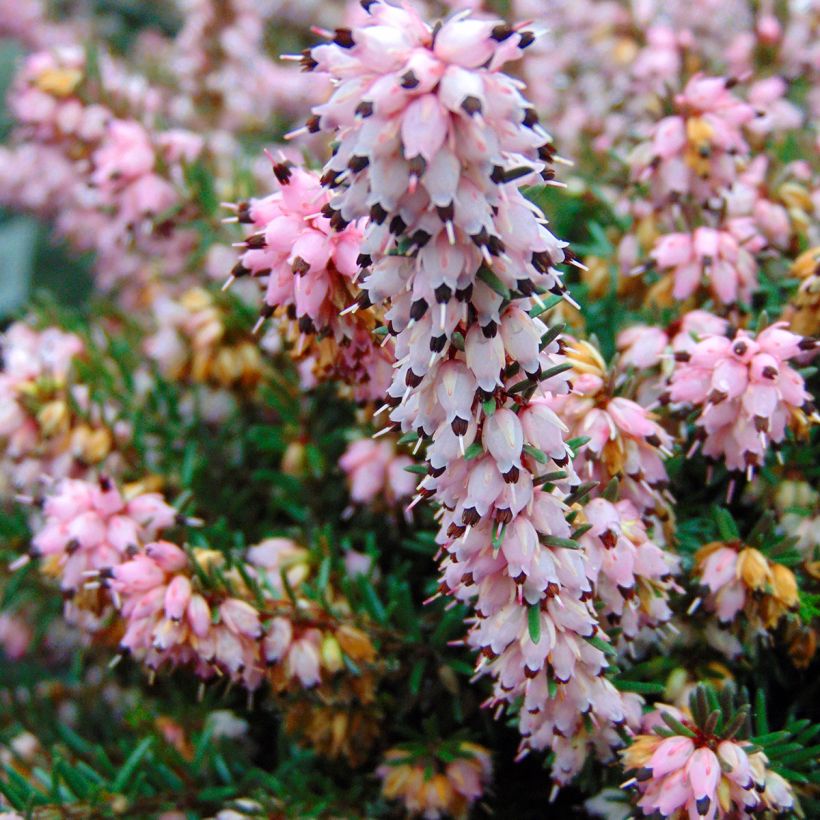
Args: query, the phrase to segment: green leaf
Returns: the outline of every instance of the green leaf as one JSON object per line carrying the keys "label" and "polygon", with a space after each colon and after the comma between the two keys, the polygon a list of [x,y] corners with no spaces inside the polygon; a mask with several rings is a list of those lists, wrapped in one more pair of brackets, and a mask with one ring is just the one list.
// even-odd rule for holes
{"label": "green leaf", "polygon": [[654,682],[632,681],[626,680],[614,679],[613,682],[617,689],[624,692],[631,692],[650,695],[663,695],[665,688],[663,684]]}
{"label": "green leaf", "polygon": [[482,266],[478,272],[477,277],[505,299],[511,299],[511,293],[508,287],[497,277],[495,273],[485,266]]}
{"label": "green leaf", "polygon": [[575,541],[571,539],[550,535],[540,535],[539,539],[542,544],[549,547],[572,549],[579,549],[580,545]]}
{"label": "green leaf", "polygon": [[678,734],[686,736],[686,737],[695,738],[696,734],[682,723],[669,712],[661,711],[661,719],[667,724],[667,726]]}
{"label": "green leaf", "polygon": [[543,300],[541,305],[536,304],[530,311],[529,314],[532,318],[536,318],[558,305],[564,298],[558,295],[554,295],[547,300]]}
{"label": "green leaf", "polygon": [[588,643],[608,656],[615,657],[617,653],[613,646],[598,635],[585,638]]}
{"label": "green leaf", "polygon": [[524,452],[541,464],[546,464],[549,460],[547,455],[541,450],[531,445],[527,444],[523,446]]}
{"label": "green leaf", "polygon": [[560,323],[553,326],[548,329],[541,338],[540,342],[540,346],[542,350],[548,346],[562,333],[566,326],[565,323]]}
{"label": "green leaf", "polygon": [[480,455],[484,452],[482,446],[479,442],[475,442],[466,449],[464,457],[465,461],[469,461],[474,459]]}
{"label": "green leaf", "polygon": [[530,638],[534,644],[539,644],[541,633],[540,604],[530,605],[528,612],[528,628]]}
{"label": "green leaf", "polygon": [[428,469],[426,465],[420,464],[415,464],[411,465],[406,465],[403,469],[408,472],[420,475],[427,475]]}
{"label": "green leaf", "polygon": [[573,369],[573,365],[569,363],[563,363],[547,369],[548,370],[543,371],[539,378],[540,381],[544,381]]}
{"label": "green leaf", "polygon": [[154,737],[148,737],[143,739],[131,753],[119,771],[112,784],[111,788],[114,793],[121,793],[129,783],[134,775],[141,761],[148,753],[154,742]]}
{"label": "green leaf", "polygon": [[738,528],[730,512],[724,508],[714,505],[712,510],[714,519],[721,537],[725,541],[739,540],[740,536]]}

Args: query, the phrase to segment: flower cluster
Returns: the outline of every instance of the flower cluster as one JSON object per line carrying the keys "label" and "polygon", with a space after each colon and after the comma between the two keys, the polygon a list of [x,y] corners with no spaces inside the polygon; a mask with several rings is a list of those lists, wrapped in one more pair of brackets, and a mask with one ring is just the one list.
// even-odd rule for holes
{"label": "flower cluster", "polygon": [[[578,450],[573,464],[580,477],[605,485],[613,478],[619,478],[625,496],[631,499],[641,512],[650,511],[663,515],[669,501],[667,495],[668,478],[663,461],[672,454],[673,440],[654,415],[634,400],[615,394],[616,373],[610,373],[599,351],[589,342],[569,341],[566,350],[567,363],[573,367],[570,373],[572,388],[568,394],[549,397],[546,402],[560,420],[569,427],[569,436],[586,441]],[[641,341],[642,355],[648,354]]]}
{"label": "flower cluster", "polygon": [[730,624],[742,610],[751,624],[758,630],[772,630],[786,614],[796,610],[798,603],[798,585],[793,571],[783,564],[770,560],[759,550],[739,542],[713,542],[703,546],[695,555],[695,572],[706,592],[704,602],[705,607],[716,614],[721,624]]}
{"label": "flower cluster", "polygon": [[719,708],[713,710],[703,686],[691,694],[692,717],[672,707],[662,707],[644,716],[643,727],[646,733],[636,735],[622,755],[624,767],[635,774],[623,786],[636,789],[638,806],[646,817],[655,813],[662,817],[690,816],[710,820],[734,817],[751,818],[761,811],[786,812],[794,808],[794,797],[788,784],[778,773],[770,769],[765,755],[737,737],[748,718],[748,711],[743,709],[728,714]]}
{"label": "flower cluster", "polygon": [[390,350],[384,350],[373,334],[376,324],[370,314],[343,315],[343,311],[354,299],[362,232],[355,222],[343,226],[333,222],[325,212],[330,198],[316,174],[280,160],[273,168],[280,190],[264,198],[235,205],[236,217],[229,218],[251,226],[253,232],[241,245],[243,251],[227,285],[246,275],[258,279],[264,288],[264,303],[255,331],[270,317],[284,326],[286,336],[294,342],[296,357],[302,359],[313,378],[323,380],[333,378],[353,385],[356,399],[373,402],[382,398],[390,380]]}
{"label": "flower cluster", "polygon": [[145,351],[157,364],[164,376],[175,381],[187,381],[219,388],[253,389],[262,379],[265,365],[259,347],[246,331],[231,332],[227,325],[231,314],[205,289],[198,287],[185,291],[177,300],[166,297],[157,298],[153,306],[158,330],[145,340]]}
{"label": "flower cluster", "polygon": [[77,335],[52,327],[38,331],[21,322],[11,325],[2,338],[2,368],[0,374],[0,439],[3,443],[2,458],[2,491],[34,492],[43,478],[83,477],[90,469],[105,462],[109,469],[116,466],[116,453],[110,457],[117,443],[127,437],[127,426],[118,420],[115,408],[93,402],[88,387],[76,379],[75,364],[84,355],[85,345]]}
{"label": "flower cluster", "polygon": [[[334,192],[325,212],[338,230],[367,216],[359,261],[363,294],[354,307],[391,303],[384,320],[396,341],[397,364],[387,400],[391,427],[427,440],[428,475],[419,483],[417,499],[430,496],[443,507],[439,540],[445,552],[441,590],[472,603],[477,613],[468,642],[481,652],[478,670],[495,678],[493,702],[503,706],[523,699],[520,720],[524,749],[552,746],[560,760],[553,775],[563,783],[580,769],[586,744],[577,744],[581,715],[592,711],[606,726],[626,720],[624,699],[604,676],[606,642],[591,604],[593,590],[582,555],[574,550],[561,492],[548,482],[551,472],[567,478],[571,453],[563,438],[565,427],[547,401],[569,388],[557,335],[539,320],[543,292],[564,292],[556,265],[575,258],[547,229],[543,216],[522,195],[520,185],[553,180],[553,150],[535,112],[500,66],[521,55],[534,40],[533,32],[458,14],[433,31],[410,8],[368,2],[366,18],[359,27],[337,30],[331,43],[313,48],[305,58],[305,67],[330,72],[337,86],[327,104],[317,107],[307,129],[335,131],[339,146],[325,168],[322,182]],[[618,744],[617,733],[601,730],[599,748]]]}
{"label": "flower cluster", "polygon": [[398,454],[394,441],[383,439],[378,442],[366,437],[352,442],[339,460],[339,465],[348,478],[351,500],[356,504],[368,505],[383,497],[388,505],[393,506],[412,497],[417,483],[412,472],[405,469],[414,463],[410,456]]}
{"label": "flower cluster", "polygon": [[800,432],[808,425],[807,417],[814,413],[802,376],[788,362],[815,348],[815,341],[790,332],[783,323],[776,323],[756,335],[740,329],[732,338],[722,334],[706,335],[689,351],[676,353],[676,367],[669,384],[668,399],[676,405],[693,406],[700,410],[696,424],[698,436],[693,449],[702,444],[704,455],[724,462],[730,470],[752,472],[763,464],[770,446],[778,447],[784,440],[788,428]]}
{"label": "flower cluster", "polygon": [[177,514],[158,493],[144,492],[140,485],[118,489],[110,479],[102,478],[96,483],[77,479],[63,479],[44,500],[44,522],[32,541],[30,556],[40,559],[42,570],[46,575],[59,579],[60,587],[67,600],[67,611],[76,618],[80,612],[102,613],[106,603],[99,593],[100,584],[91,580],[105,570],[129,562],[129,558],[143,545],[176,522]]}
{"label": "flower cluster", "polygon": [[409,747],[395,747],[387,750],[383,762],[376,772],[382,781],[382,793],[387,799],[400,801],[409,814],[429,818],[468,818],[472,804],[482,797],[492,773],[492,760],[488,750],[473,742],[462,741],[444,744],[437,750],[422,754]]}

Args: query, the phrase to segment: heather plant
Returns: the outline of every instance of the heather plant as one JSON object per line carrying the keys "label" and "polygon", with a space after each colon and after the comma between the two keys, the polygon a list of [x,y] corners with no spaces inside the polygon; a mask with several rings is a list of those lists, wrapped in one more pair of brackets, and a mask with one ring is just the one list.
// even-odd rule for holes
{"label": "heather plant", "polygon": [[804,818],[820,815],[820,720],[816,706],[820,579],[816,354],[820,312],[820,8],[814,3],[437,0],[288,1],[199,0],[131,5],[0,2],[0,66],[9,65],[0,139],[0,608],[0,809],[6,817],[522,817]]}

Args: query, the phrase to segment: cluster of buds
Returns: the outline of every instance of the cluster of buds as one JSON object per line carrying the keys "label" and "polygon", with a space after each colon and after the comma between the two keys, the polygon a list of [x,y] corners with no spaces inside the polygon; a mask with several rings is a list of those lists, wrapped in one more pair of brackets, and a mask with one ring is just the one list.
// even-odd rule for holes
{"label": "cluster of buds", "polygon": [[703,282],[707,282],[711,294],[722,304],[731,305],[740,300],[748,303],[757,284],[757,266],[754,256],[743,243],[744,236],[739,237],[731,231],[731,225],[729,229],[719,229],[708,227],[698,227],[691,233],[675,233],[665,234],[658,239],[651,253],[652,258],[661,273],[670,273],[674,281],[671,293],[675,300],[686,300],[696,292]]}
{"label": "cluster of buds", "polygon": [[635,790],[637,807],[647,816],[700,818],[704,820],[723,820],[727,818],[752,818],[763,810],[778,814],[794,808],[794,797],[788,784],[779,774],[769,768],[767,756],[742,738],[748,738],[748,707],[732,708],[730,687],[723,690],[720,702],[712,691],[700,686],[690,696],[690,710],[688,714],[673,707],[663,706],[643,717],[643,733],[633,737],[631,744],[622,754],[624,768],[635,773],[623,786]]}
{"label": "cluster of buds", "polygon": [[394,439],[382,438],[379,442],[367,437],[353,441],[339,460],[339,466],[347,476],[351,501],[355,504],[366,505],[374,504],[379,499],[384,499],[387,505],[394,506],[410,498],[414,494],[416,482],[413,472],[406,470],[415,463],[409,456],[398,453]]}
{"label": "cluster of buds", "polygon": [[322,604],[305,595],[302,584],[312,576],[310,552],[286,538],[270,538],[249,549],[245,560],[232,562],[220,551],[199,547],[185,549],[157,536],[176,524],[197,524],[195,519],[184,519],[156,493],[145,491],[142,485],[128,485],[119,490],[108,478],[93,482],[65,478],[43,502],[44,520],[33,538],[30,552],[14,563],[15,568],[36,557],[44,575],[59,579],[69,620],[99,634],[116,613],[110,633],[118,637],[121,656],[130,655],[146,666],[152,678],[161,667],[189,667],[204,681],[220,678],[241,684],[250,694],[267,680],[281,701],[286,724],[323,754],[361,762],[378,733],[377,685],[381,667],[371,637],[358,625],[347,601],[332,584],[323,589]]}
{"label": "cluster of buds", "polygon": [[489,751],[480,745],[466,741],[442,743],[437,749],[419,750],[412,746],[395,747],[386,751],[383,762],[375,772],[382,781],[382,793],[386,799],[399,801],[410,815],[434,819],[448,817],[464,820],[469,816],[472,805],[483,796],[492,775],[492,763]]}
{"label": "cluster of buds", "polygon": [[614,478],[618,479],[624,496],[632,501],[641,512],[652,512],[666,516],[670,499],[667,489],[669,481],[663,460],[672,454],[673,440],[649,411],[632,399],[616,395],[617,370],[610,372],[597,348],[589,342],[568,340],[565,350],[567,362],[572,368],[570,374],[572,389],[568,394],[551,396],[544,401],[569,429],[571,438],[587,441],[577,451],[573,464],[580,478],[605,486]]}
{"label": "cluster of buds", "polygon": [[773,630],[785,615],[796,611],[799,601],[797,580],[792,570],[780,563],[770,560],[758,549],[738,541],[709,543],[700,548],[695,556],[695,572],[704,590],[703,604],[708,611],[716,614],[721,624],[731,624],[743,612],[754,631]]}
{"label": "cluster of buds", "polygon": [[775,323],[756,335],[738,329],[733,339],[723,334],[706,335],[689,351],[676,353],[676,366],[670,381],[667,397],[673,404],[698,408],[697,439],[690,451],[690,455],[702,444],[704,455],[724,462],[729,470],[746,471],[750,477],[755,468],[763,465],[769,447],[782,443],[789,428],[800,434],[817,418],[802,376],[788,362],[815,348],[815,341],[795,334],[786,329],[785,323]]}
{"label": "cluster of buds", "polygon": [[274,163],[273,169],[280,189],[269,196],[232,206],[237,215],[228,219],[252,226],[253,233],[240,245],[242,253],[226,287],[239,277],[249,276],[258,279],[264,288],[264,304],[254,332],[270,317],[276,317],[294,343],[296,357],[307,360],[315,377],[319,379],[335,378],[354,385],[356,398],[373,401],[384,395],[390,380],[390,350],[384,350],[375,338],[376,318],[371,314],[348,315],[345,310],[355,297],[362,232],[357,221],[343,224],[328,211],[330,197],[317,174],[282,161]]}
{"label": "cluster of buds", "polygon": [[[415,501],[428,497],[441,504],[442,592],[473,603],[476,613],[468,640],[480,652],[479,671],[495,678],[492,705],[521,704],[522,750],[552,747],[562,759],[553,776],[565,783],[582,767],[587,745],[582,716],[591,712],[601,727],[598,748],[607,752],[620,742],[614,727],[636,711],[605,677],[607,642],[593,605],[593,587],[566,515],[565,495],[554,482],[575,481],[563,424],[549,403],[569,388],[559,334],[542,323],[543,293],[565,294],[556,265],[576,259],[549,231],[542,213],[523,196],[521,185],[553,184],[555,150],[516,81],[501,71],[502,64],[520,57],[536,38],[533,31],[458,12],[433,29],[410,7],[376,1],[363,3],[366,13],[360,25],[326,33],[330,42],[304,53],[304,67],[329,73],[336,89],[327,103],[316,108],[305,130],[333,132],[338,143],[321,179],[332,194],[323,212],[338,232],[366,218],[360,256],[362,294],[350,309],[390,304],[384,317],[388,333],[395,337],[396,363],[387,401],[388,427],[426,442],[427,475],[420,482]],[[625,422],[636,438],[656,430],[641,408]]]}
{"label": "cluster of buds", "polygon": [[252,390],[263,377],[265,366],[259,347],[246,330],[231,328],[229,310],[205,290],[196,286],[184,292],[177,301],[165,295],[155,301],[153,308],[158,328],[144,343],[146,353],[156,362],[164,376],[175,381],[182,380],[218,388],[238,388]]}
{"label": "cluster of buds", "polygon": [[[201,579],[225,562],[223,555],[213,550],[194,549],[190,558],[185,550],[167,540],[146,544],[144,550],[122,564],[104,569],[101,575],[125,623],[125,632],[120,643],[121,651],[141,660],[153,673],[166,663],[172,666],[191,665],[202,679],[225,675],[241,683],[251,692],[258,687],[264,677],[264,668],[260,661],[259,644],[264,632],[258,610],[241,597],[219,590],[215,592],[204,587]],[[227,579],[227,585],[242,579],[236,572],[236,578]],[[193,561],[202,574],[195,573]]]}
{"label": "cluster of buds", "polygon": [[[653,269],[662,275],[646,294],[646,300],[667,308],[695,296],[711,297],[725,309],[749,302],[758,287],[759,273],[774,249],[788,248],[810,232],[800,207],[792,207],[804,184],[796,181],[783,182],[785,177],[812,178],[806,163],[791,163],[781,174],[767,156],[752,152],[761,135],[800,126],[801,114],[783,99],[787,86],[776,76],[750,86],[745,100],[737,94],[737,79],[696,74],[673,99],[674,113],[653,124],[646,139],[635,148],[630,159],[635,181],[649,185],[649,195],[630,204],[637,228],[621,240],[621,267],[631,275]],[[638,264],[638,246],[647,252],[642,264]],[[807,210],[814,208],[807,194]]]}

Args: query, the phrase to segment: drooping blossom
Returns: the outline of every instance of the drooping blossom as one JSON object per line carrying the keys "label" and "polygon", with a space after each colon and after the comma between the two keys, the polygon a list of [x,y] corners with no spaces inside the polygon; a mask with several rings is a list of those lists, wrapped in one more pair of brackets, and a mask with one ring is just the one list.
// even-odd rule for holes
{"label": "drooping blossom", "polygon": [[[265,675],[260,655],[260,641],[264,633],[258,610],[245,599],[233,596],[221,596],[213,601],[200,585],[185,551],[169,541],[157,541],[148,544],[128,561],[108,568],[103,573],[106,586],[110,591],[125,622],[125,631],[120,643],[121,650],[136,656],[153,672],[163,665],[192,665],[201,677],[208,679],[220,673],[240,682],[251,691],[258,687]],[[220,558],[200,549],[193,558],[204,567]]]}
{"label": "drooping blossom", "polygon": [[679,569],[679,559],[653,542],[635,505],[627,499],[613,503],[603,498],[595,498],[584,506],[584,516],[592,528],[581,538],[587,560],[587,572],[595,583],[596,597],[604,604],[600,614],[608,624],[620,627],[622,636],[628,641],[633,641],[645,629],[655,629],[672,619],[672,611],[669,604],[669,592],[677,588],[671,578]]}
{"label": "drooping blossom", "polygon": [[770,446],[776,446],[783,442],[787,429],[802,430],[813,420],[810,395],[806,390],[803,378],[788,362],[815,348],[815,342],[788,331],[786,323],[772,324],[756,336],[745,330],[738,330],[733,339],[723,335],[706,335],[689,351],[676,355],[676,366],[669,385],[668,396],[673,404],[698,408],[696,448],[702,443],[704,455],[724,462],[728,469],[752,473],[755,467],[762,466]]}
{"label": "drooping blossom", "polygon": [[411,749],[396,746],[385,752],[384,761],[375,772],[382,782],[382,793],[386,799],[399,801],[410,815],[431,818],[449,817],[466,819],[469,815],[471,806],[482,797],[492,777],[492,761],[489,751],[480,745],[466,741],[459,741],[454,748],[447,747],[447,755],[443,758],[414,755]]}
{"label": "drooping blossom", "polygon": [[417,481],[413,474],[404,469],[415,462],[408,456],[397,453],[395,442],[388,440],[375,441],[368,437],[351,442],[339,461],[339,465],[346,475],[349,482],[351,499],[355,504],[371,505],[377,498],[384,498],[388,505],[394,505],[412,497]]}

